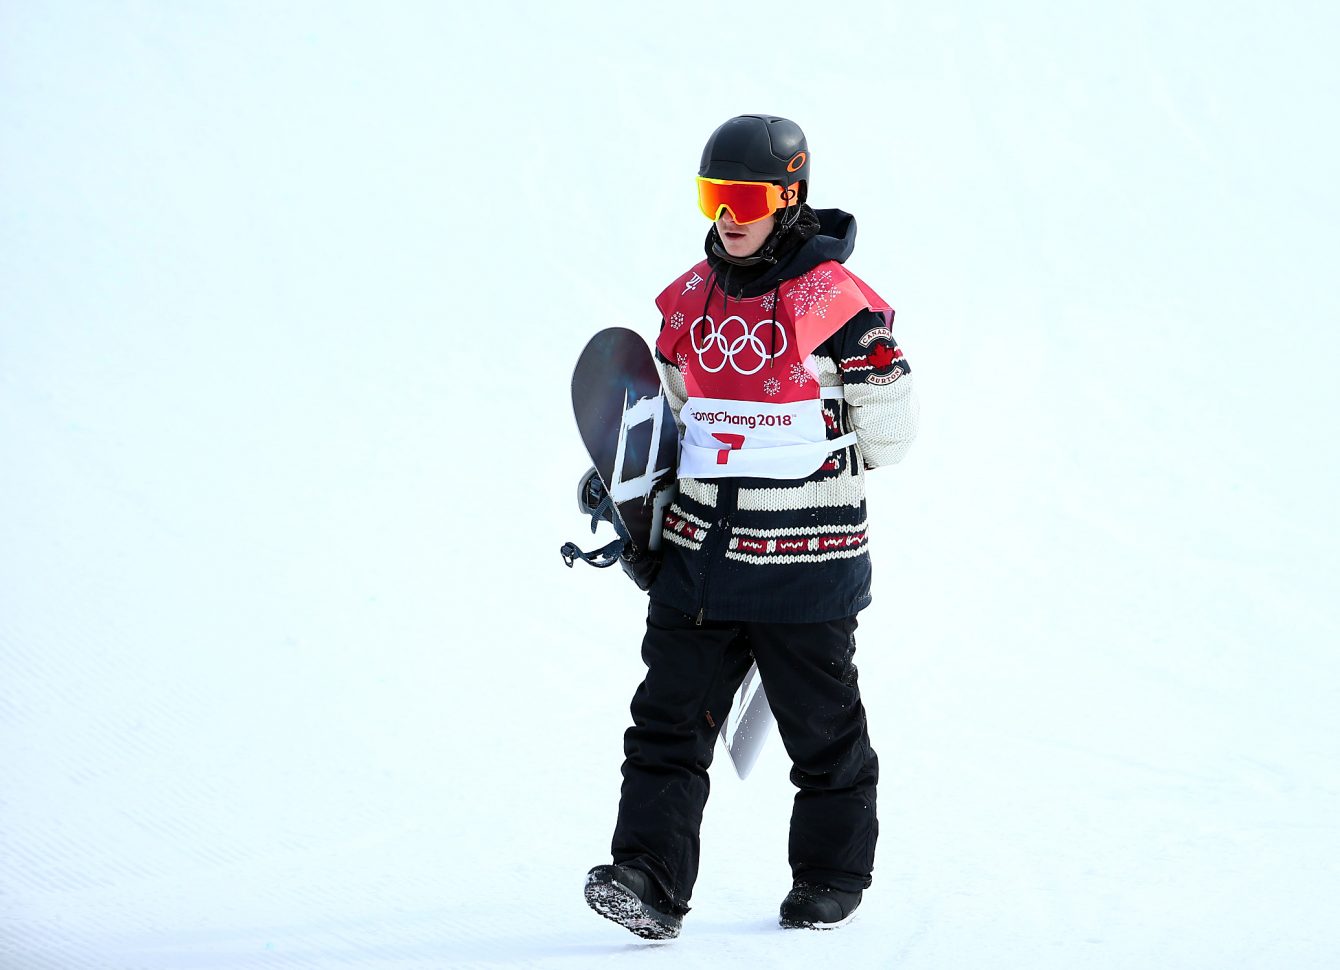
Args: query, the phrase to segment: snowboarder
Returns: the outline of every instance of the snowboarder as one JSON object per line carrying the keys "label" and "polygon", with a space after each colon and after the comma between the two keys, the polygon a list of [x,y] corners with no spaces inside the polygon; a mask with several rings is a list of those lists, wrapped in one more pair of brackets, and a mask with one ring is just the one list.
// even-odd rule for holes
{"label": "snowboarder", "polygon": [[891,331],[893,309],[843,265],[854,249],[855,220],[845,212],[808,206],[811,158],[804,134],[793,121],[769,115],[742,115],[724,122],[706,142],[697,179],[699,208],[711,221],[703,260],[676,279],[656,300],[662,319],[655,355],[681,437],[678,494],[663,516],[660,570],[652,583],[642,656],[648,670],[631,703],[632,725],[625,734],[622,790],[612,845],[613,863],[590,870],[584,892],[591,908],[647,939],[677,936],[698,874],[700,826],[715,741],[742,676],[756,662],[790,759],[795,795],[788,844],[793,883],[780,908],[782,927],[833,928],[850,919],[871,882],[876,838],[877,757],[870,742],[853,659],[858,613],[872,601],[864,483],[865,471],[900,461],[916,434],[917,406],[907,362]]}

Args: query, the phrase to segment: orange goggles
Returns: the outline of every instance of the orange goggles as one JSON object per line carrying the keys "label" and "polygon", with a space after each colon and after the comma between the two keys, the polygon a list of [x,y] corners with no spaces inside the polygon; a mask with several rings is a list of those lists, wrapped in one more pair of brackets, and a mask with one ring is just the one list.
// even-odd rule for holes
{"label": "orange goggles", "polygon": [[774,183],[709,179],[701,176],[697,178],[699,209],[710,220],[716,221],[724,208],[737,224],[745,225],[765,219],[778,210],[786,207],[797,195],[795,187],[784,188]]}

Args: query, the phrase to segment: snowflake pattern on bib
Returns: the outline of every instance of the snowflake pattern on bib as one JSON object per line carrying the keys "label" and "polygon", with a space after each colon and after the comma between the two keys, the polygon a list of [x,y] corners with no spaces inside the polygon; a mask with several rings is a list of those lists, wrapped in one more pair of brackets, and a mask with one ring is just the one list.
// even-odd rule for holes
{"label": "snowflake pattern on bib", "polygon": [[677,311],[670,316],[669,324],[672,329],[677,330],[681,329],[685,321],[684,313]]}
{"label": "snowflake pattern on bib", "polygon": [[763,381],[763,391],[769,396],[775,396],[781,391],[781,383],[777,378],[769,377]]}
{"label": "snowflake pattern on bib", "polygon": [[821,318],[825,317],[828,308],[842,292],[841,288],[833,283],[833,271],[816,268],[799,278],[788,288],[787,296],[794,317],[798,319],[813,314]]}

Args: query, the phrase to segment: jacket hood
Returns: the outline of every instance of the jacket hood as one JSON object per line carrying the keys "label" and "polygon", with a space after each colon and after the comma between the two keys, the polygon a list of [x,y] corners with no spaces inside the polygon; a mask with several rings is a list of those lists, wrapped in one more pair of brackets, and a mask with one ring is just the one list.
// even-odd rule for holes
{"label": "jacket hood", "polygon": [[816,210],[820,226],[819,233],[807,241],[798,256],[809,260],[804,269],[791,275],[800,275],[822,262],[832,260],[843,264],[854,250],[856,234],[856,222],[853,215],[838,209]]}

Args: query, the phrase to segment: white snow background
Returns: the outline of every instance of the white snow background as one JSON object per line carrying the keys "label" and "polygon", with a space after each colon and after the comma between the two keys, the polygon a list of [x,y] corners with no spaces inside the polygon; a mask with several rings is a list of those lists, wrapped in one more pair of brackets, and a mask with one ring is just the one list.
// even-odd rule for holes
{"label": "white snow background", "polygon": [[[686,4],[5,2],[0,3],[0,964],[5,970],[499,967],[1316,968],[1340,965],[1340,618],[1337,607],[1338,248],[1336,6],[1330,3]],[[703,872],[680,940],[649,946],[586,910],[583,873],[608,857],[628,701],[638,681],[643,597],[617,573],[563,568],[557,546],[589,535],[574,506],[583,455],[570,414],[567,378],[585,338],[611,324],[656,333],[655,293],[702,254],[691,179],[711,128],[741,112],[783,113],[804,126],[813,150],[813,203],[855,212],[861,229],[851,266],[891,301],[922,398],[922,434],[904,463],[870,476],[875,603],[862,617],[857,658],[882,774],[878,871],[856,922],[832,934],[779,931],[775,911],[787,888],[788,763],[776,737],[745,784],[718,758],[703,836]]]}

